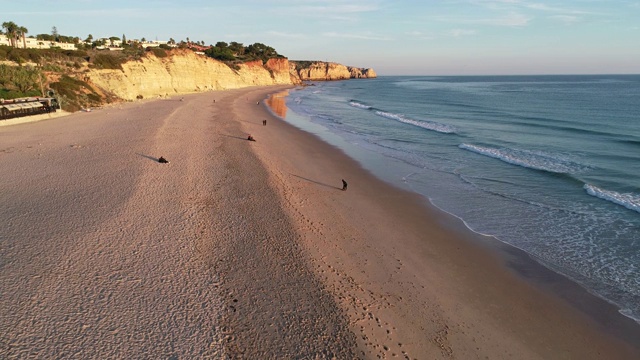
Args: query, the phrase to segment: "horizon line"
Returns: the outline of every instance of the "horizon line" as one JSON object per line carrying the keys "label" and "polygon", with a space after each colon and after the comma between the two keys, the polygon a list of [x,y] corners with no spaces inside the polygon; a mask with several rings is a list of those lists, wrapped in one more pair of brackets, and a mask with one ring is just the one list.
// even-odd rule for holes
{"label": "horizon line", "polygon": [[455,76],[459,77],[470,76],[468,77],[475,76],[534,76],[640,76],[640,73],[556,73],[534,74],[388,74],[382,75],[378,73],[376,77],[395,76],[393,77],[408,76],[422,76],[445,77],[451,77]]}

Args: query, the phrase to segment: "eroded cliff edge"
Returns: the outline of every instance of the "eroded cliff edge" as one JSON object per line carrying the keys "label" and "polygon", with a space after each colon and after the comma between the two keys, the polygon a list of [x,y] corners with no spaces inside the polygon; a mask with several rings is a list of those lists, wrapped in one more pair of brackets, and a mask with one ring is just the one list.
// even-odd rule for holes
{"label": "eroded cliff edge", "polygon": [[190,51],[177,51],[169,56],[160,58],[150,53],[136,61],[130,61],[122,64],[122,69],[92,69],[85,73],[85,81],[121,99],[132,100],[143,98],[154,98],[194,92],[231,89],[254,86],[297,84],[310,80],[340,80],[356,78],[373,78],[377,76],[373,70],[350,67],[335,63],[315,62],[291,62],[285,58],[273,58],[263,64],[260,60],[235,65],[231,67],[221,62]]}

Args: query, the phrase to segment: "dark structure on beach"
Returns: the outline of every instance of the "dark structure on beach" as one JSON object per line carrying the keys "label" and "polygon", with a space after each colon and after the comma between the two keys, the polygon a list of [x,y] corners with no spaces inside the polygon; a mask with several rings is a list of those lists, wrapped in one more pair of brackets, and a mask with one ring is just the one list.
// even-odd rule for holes
{"label": "dark structure on beach", "polygon": [[0,120],[10,119],[20,117],[39,114],[55,112],[56,110],[60,108],[59,104],[56,98],[50,97],[32,97],[28,98],[24,98],[8,100],[0,99]]}

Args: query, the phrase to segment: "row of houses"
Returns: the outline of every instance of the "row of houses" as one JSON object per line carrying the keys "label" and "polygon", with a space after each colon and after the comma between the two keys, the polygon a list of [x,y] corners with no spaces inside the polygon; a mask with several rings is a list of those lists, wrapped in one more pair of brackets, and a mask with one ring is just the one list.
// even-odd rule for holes
{"label": "row of houses", "polygon": [[[76,49],[75,44],[71,43],[66,43],[51,41],[39,40],[35,38],[27,37],[23,39],[21,38],[16,41],[17,48],[24,48],[26,44],[26,48],[41,49],[48,49],[54,47],[58,47],[65,50],[72,50]],[[0,35],[0,45],[4,45],[11,46],[11,43],[9,39],[6,35]]]}
{"label": "row of houses", "polygon": [[[40,40],[32,37],[27,37],[23,39],[21,38],[16,41],[16,46],[19,48],[46,49],[57,47],[66,50],[76,50],[76,45],[72,43]],[[111,40],[107,38],[96,39],[102,42],[106,45],[96,47],[97,49],[118,50],[122,50],[122,41],[118,40]],[[161,45],[176,46],[175,44],[171,44],[167,41],[144,41],[132,40],[127,43],[137,42],[144,47],[158,47]],[[11,46],[11,43],[9,39],[6,35],[0,35],[0,45],[4,45]],[[86,43],[90,45],[92,43]]]}
{"label": "row of houses", "polygon": [[[105,45],[101,46],[97,46],[96,49],[103,50],[110,50],[114,51],[119,50],[123,50],[122,44],[122,40],[111,40],[108,38],[102,38],[97,40],[105,44]],[[130,40],[126,42],[129,44],[136,43],[145,48],[152,47],[158,47],[162,45],[166,45],[172,47],[176,47],[177,45],[169,43],[168,41],[157,41],[159,40],[152,41],[148,41]]]}

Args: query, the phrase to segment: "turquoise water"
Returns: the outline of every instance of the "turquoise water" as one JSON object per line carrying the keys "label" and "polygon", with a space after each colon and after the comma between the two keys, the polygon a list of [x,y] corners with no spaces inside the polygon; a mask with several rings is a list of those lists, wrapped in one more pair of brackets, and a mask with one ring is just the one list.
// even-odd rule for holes
{"label": "turquoise water", "polygon": [[313,83],[290,92],[286,120],[341,148],[377,176],[397,186],[409,189],[426,197],[437,207],[462,219],[472,231],[494,237],[523,250],[548,267],[575,280],[593,293],[619,306],[622,313],[639,321],[640,317],[640,75],[595,76],[405,77],[381,77],[376,79]]}

